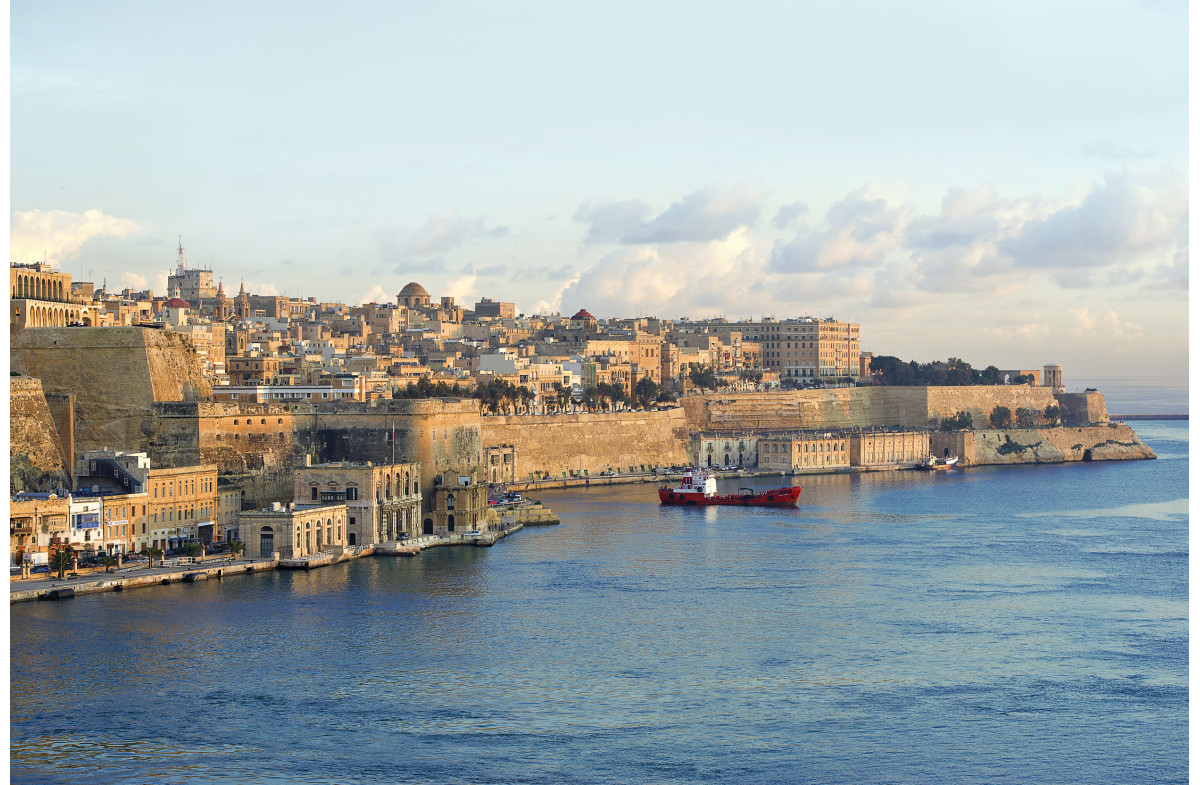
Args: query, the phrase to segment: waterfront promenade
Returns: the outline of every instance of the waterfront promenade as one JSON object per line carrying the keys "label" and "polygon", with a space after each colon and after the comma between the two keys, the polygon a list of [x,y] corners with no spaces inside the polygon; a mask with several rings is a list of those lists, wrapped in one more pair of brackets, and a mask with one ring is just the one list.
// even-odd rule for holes
{"label": "waterfront promenade", "polygon": [[410,540],[385,542],[375,545],[348,548],[341,552],[323,552],[301,559],[230,558],[226,557],[168,559],[165,564],[152,566],[130,565],[109,573],[102,570],[58,579],[54,574],[10,582],[10,603],[47,599],[65,599],[78,595],[107,592],[116,592],[182,582],[198,582],[279,570],[299,570],[314,569],[369,556],[392,557],[415,556],[430,548],[453,546],[490,547],[503,538],[520,531],[526,525],[544,525],[558,523],[558,517],[536,505],[538,509],[517,513],[500,528],[469,536],[459,534],[439,536],[428,535]]}

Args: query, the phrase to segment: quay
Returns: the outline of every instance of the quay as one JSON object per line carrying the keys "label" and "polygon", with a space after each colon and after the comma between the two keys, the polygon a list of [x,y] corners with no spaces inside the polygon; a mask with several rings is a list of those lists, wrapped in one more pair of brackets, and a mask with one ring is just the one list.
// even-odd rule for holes
{"label": "quay", "polygon": [[188,583],[277,570],[308,570],[370,556],[396,557],[415,556],[430,548],[452,546],[492,547],[497,541],[521,530],[527,525],[550,525],[558,523],[558,517],[538,503],[513,511],[512,518],[499,529],[486,531],[470,536],[459,534],[440,536],[428,535],[416,539],[345,548],[340,552],[330,551],[299,559],[234,559],[227,557],[168,559],[166,565],[153,567],[129,566],[120,568],[111,573],[100,571],[58,579],[52,576],[10,581],[10,603],[38,600],[58,600],[85,594],[122,591],[181,582]]}

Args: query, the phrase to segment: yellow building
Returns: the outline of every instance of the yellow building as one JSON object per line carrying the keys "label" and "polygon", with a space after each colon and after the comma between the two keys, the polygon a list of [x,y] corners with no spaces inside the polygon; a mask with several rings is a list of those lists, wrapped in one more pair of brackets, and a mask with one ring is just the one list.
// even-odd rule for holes
{"label": "yellow building", "polygon": [[847,469],[852,465],[848,448],[849,436],[845,434],[823,432],[819,433],[801,433],[782,436],[760,436],[758,440],[758,464],[760,468],[778,470],[787,472],[824,471],[835,469]]}
{"label": "yellow building", "polygon": [[86,320],[83,306],[71,297],[71,275],[56,271],[46,263],[25,264],[10,264],[10,329],[14,331],[35,327],[66,326],[77,324],[94,325],[94,309],[89,307]]}
{"label": "yellow building", "polygon": [[854,434],[851,439],[850,450],[852,465],[866,467],[909,466],[923,462],[930,454],[930,433],[926,431],[902,431],[900,432],[865,432]]}
{"label": "yellow building", "polygon": [[277,552],[281,559],[303,558],[323,552],[341,553],[346,545],[346,525],[347,509],[345,503],[310,505],[274,503],[270,509],[246,511],[239,514],[239,538],[244,544],[244,555],[249,558],[269,558]]}
{"label": "yellow building", "polygon": [[214,524],[218,505],[217,468],[215,464],[171,468],[149,469],[146,485],[147,512],[138,535],[139,548],[148,545],[166,550],[179,547],[188,542],[212,543],[214,536]]}

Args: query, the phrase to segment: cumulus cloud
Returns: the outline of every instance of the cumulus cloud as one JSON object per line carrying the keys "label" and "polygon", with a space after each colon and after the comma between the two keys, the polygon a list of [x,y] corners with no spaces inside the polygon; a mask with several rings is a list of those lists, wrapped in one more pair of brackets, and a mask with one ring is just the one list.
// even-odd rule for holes
{"label": "cumulus cloud", "polygon": [[106,215],[102,211],[94,209],[81,213],[73,213],[59,210],[47,211],[39,210],[15,211],[12,216],[10,242],[10,258],[15,261],[27,262],[45,259],[59,265],[72,258],[84,243],[97,237],[114,237],[121,239],[138,231],[138,225],[133,221]]}
{"label": "cumulus cloud", "polygon": [[800,232],[790,241],[777,241],[772,251],[769,268],[777,272],[801,272],[824,271],[848,267],[878,264],[898,246],[909,218],[909,208],[906,202],[881,191],[877,186],[869,185],[856,190],[832,206],[825,215],[825,226],[814,230]]}
{"label": "cumulus cloud", "polygon": [[374,303],[385,304],[394,302],[394,296],[384,291],[380,285],[376,284],[367,292],[355,301],[358,304]]}
{"label": "cumulus cloud", "polygon": [[1181,169],[1169,169],[1154,173],[1112,172],[1077,205],[1067,205],[1040,219],[1027,222],[1014,236],[1001,242],[1000,249],[1020,267],[1038,269],[1081,269],[1105,267],[1118,264],[1135,264],[1149,260],[1156,264],[1188,245],[1188,185],[1186,172]]}
{"label": "cumulus cloud", "polygon": [[612,203],[585,202],[575,213],[574,220],[589,224],[585,244],[614,243],[629,245],[650,245],[681,242],[706,242],[723,240],[741,228],[753,227],[757,223],[763,197],[758,186],[727,187],[709,185],[685,196],[654,217],[649,217],[652,209],[639,199]]}
{"label": "cumulus cloud", "polygon": [[561,302],[564,312],[585,308],[599,317],[641,313],[663,315],[714,315],[734,311],[740,312],[751,299],[749,289],[759,270],[758,254],[747,231],[741,230],[722,241],[619,248],[602,257],[596,265],[585,271],[564,290]]}
{"label": "cumulus cloud", "polygon": [[475,286],[478,276],[473,274],[463,274],[450,283],[446,288],[447,294],[453,297],[458,301],[465,302],[475,296]]}
{"label": "cumulus cloud", "polygon": [[792,228],[799,218],[808,213],[808,207],[802,202],[798,201],[780,207],[772,221],[772,226],[779,231],[784,231]]}
{"label": "cumulus cloud", "polygon": [[143,276],[132,272],[126,271],[120,275],[118,282],[122,290],[127,288],[137,291],[142,291],[147,289],[148,280]]}
{"label": "cumulus cloud", "polygon": [[452,210],[447,210],[429,217],[423,226],[408,232],[384,231],[377,235],[378,250],[385,260],[410,265],[417,261],[452,252],[477,241],[498,239],[509,235],[510,231],[507,226],[489,226],[484,216],[471,218],[463,216]]}
{"label": "cumulus cloud", "polygon": [[949,189],[936,213],[920,214],[906,197],[867,185],[831,206],[820,225],[798,229],[793,236],[775,241],[767,269],[770,273],[805,278],[811,286],[819,279],[822,287],[861,269],[874,275],[870,305],[904,307],[923,299],[921,294],[965,293],[993,299],[1028,287],[1033,279],[1065,289],[1083,290],[1123,284],[1139,294],[1161,295],[1164,290],[1185,296],[1188,282],[1188,181],[1181,166],[1152,171],[1127,170],[1108,174],[1102,182],[1058,197],[1039,192],[1003,199],[991,185]]}

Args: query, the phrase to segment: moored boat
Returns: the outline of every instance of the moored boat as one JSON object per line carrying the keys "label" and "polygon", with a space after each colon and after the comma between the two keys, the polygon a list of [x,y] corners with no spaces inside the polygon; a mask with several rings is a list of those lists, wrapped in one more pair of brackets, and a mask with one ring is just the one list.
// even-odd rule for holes
{"label": "moored boat", "polygon": [[791,507],[797,504],[801,490],[800,486],[783,487],[765,490],[742,488],[736,493],[722,495],[717,493],[715,476],[704,468],[690,469],[685,472],[679,485],[659,487],[660,503],[668,505],[731,505]]}
{"label": "moored boat", "polygon": [[931,455],[922,463],[917,468],[929,471],[945,470],[953,468],[957,465],[958,457],[940,459]]}

